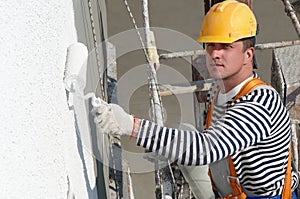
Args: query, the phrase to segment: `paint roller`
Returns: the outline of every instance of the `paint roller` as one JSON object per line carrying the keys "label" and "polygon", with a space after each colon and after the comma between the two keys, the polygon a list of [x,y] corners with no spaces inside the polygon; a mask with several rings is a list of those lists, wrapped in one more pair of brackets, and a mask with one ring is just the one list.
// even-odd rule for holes
{"label": "paint roller", "polygon": [[[96,107],[100,106],[101,102],[100,98],[96,98],[95,93],[89,93],[85,95],[83,95],[83,91],[86,85],[86,76],[87,68],[88,52],[87,47],[82,43],[77,42],[69,46],[67,50],[67,54],[65,67],[64,76],[65,89],[72,95],[72,93],[80,93],[80,95],[84,98],[82,99],[87,99],[92,98],[91,104],[95,107]],[[69,99],[73,98],[69,95]]]}

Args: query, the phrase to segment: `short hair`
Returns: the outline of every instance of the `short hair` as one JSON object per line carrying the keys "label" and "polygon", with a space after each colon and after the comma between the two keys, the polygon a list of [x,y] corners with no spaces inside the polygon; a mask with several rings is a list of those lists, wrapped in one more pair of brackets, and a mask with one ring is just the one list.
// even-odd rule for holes
{"label": "short hair", "polygon": [[[244,38],[239,40],[242,41],[243,45],[243,49],[242,49],[244,53],[248,48],[253,47],[255,47],[256,39],[255,37],[247,37],[249,38]],[[254,54],[252,61],[253,63],[253,69],[257,69],[258,68],[257,65],[256,59]]]}
{"label": "short hair", "polygon": [[255,45],[255,37],[247,37],[249,38],[244,38],[239,41],[242,41],[243,43],[243,51],[245,52],[248,48],[256,46]]}

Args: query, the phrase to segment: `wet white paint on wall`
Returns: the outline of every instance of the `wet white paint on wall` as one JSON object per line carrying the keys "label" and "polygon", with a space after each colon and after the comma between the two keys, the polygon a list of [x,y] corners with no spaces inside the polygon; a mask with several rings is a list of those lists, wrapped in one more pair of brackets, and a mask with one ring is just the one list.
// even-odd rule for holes
{"label": "wet white paint on wall", "polygon": [[73,1],[69,0],[36,1],[30,0],[24,1],[14,0],[12,1],[1,1],[0,8],[0,37],[1,51],[0,55],[1,65],[0,69],[1,103],[0,126],[1,126],[0,143],[0,198],[95,198],[95,183],[94,164],[90,154],[83,150],[78,141],[75,129],[73,112],[67,106],[66,94],[63,82],[63,77],[66,58],[67,47],[77,41],[76,31],[74,25]]}

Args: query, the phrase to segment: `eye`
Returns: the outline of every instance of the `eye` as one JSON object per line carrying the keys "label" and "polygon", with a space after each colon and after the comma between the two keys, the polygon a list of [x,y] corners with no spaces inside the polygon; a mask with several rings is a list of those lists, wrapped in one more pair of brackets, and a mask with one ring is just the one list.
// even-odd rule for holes
{"label": "eye", "polygon": [[213,43],[206,43],[206,47],[214,47],[216,45]]}
{"label": "eye", "polygon": [[233,48],[233,45],[231,44],[224,44],[224,48],[228,49],[229,48]]}

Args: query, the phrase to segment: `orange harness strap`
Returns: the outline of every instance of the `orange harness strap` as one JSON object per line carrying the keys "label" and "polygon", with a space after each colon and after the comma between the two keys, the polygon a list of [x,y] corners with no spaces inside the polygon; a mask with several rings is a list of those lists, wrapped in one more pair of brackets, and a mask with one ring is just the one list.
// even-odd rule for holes
{"label": "orange harness strap", "polygon": [[282,193],[282,199],[291,199],[292,197],[292,179],[291,162],[292,146],[291,144],[289,150],[288,161],[287,168],[284,181],[284,185]]}
{"label": "orange harness strap", "polygon": [[[239,183],[236,171],[231,157],[229,155],[228,160],[229,167],[230,173],[229,180],[232,191],[233,192],[224,198],[225,199],[229,199],[233,198],[238,199],[246,199],[246,195],[243,191]],[[258,86],[262,85],[266,85],[267,84],[263,81],[257,78],[253,78],[246,82],[235,97],[234,100],[235,101],[239,98],[249,93],[253,90]],[[212,113],[215,99],[218,94],[219,90],[218,90],[215,95],[214,95],[209,108],[206,120],[206,127],[207,129],[210,125],[212,117]],[[211,180],[213,189],[217,189],[216,188],[212,180],[212,178]],[[210,172],[209,170],[209,176],[211,177]]]}
{"label": "orange harness strap", "polygon": [[[262,85],[266,85],[267,84],[263,81],[257,78],[253,78],[246,82],[240,90],[238,94],[235,96],[234,101],[235,101],[239,98],[249,93],[253,90],[258,86]],[[215,99],[219,91],[220,90],[218,90],[215,95],[214,95],[209,108],[206,120],[206,128],[208,128],[209,127],[211,122],[212,116],[213,107]]]}
{"label": "orange harness strap", "polygon": [[[231,186],[232,192],[232,193],[222,199],[246,199],[246,195],[243,191],[239,183],[237,175],[231,156],[228,156],[228,161],[230,173],[229,181]],[[291,192],[292,184],[291,159],[292,149],[291,151],[292,146],[290,146],[289,151],[287,168],[284,181],[284,187],[282,193],[282,199],[291,199],[292,197],[292,190]],[[253,90],[258,86],[262,85],[266,85],[267,84],[263,81],[257,78],[253,78],[246,82],[245,84],[240,90],[238,94],[235,96],[234,101],[235,101],[239,98],[249,93]],[[212,117],[212,113],[215,99],[219,91],[217,91],[212,100],[209,108],[207,117],[206,122],[206,127],[207,129],[210,125]],[[211,179],[213,189],[216,189],[215,185]],[[209,171],[209,175],[211,178],[210,170]]]}
{"label": "orange harness strap", "polygon": [[242,188],[239,183],[237,174],[231,157],[230,155],[228,158],[229,169],[230,171],[230,176],[228,176],[228,180],[229,180],[232,191],[233,192],[224,198],[225,199],[229,199],[233,198],[238,199],[246,199],[247,197],[245,193],[243,192]]}

